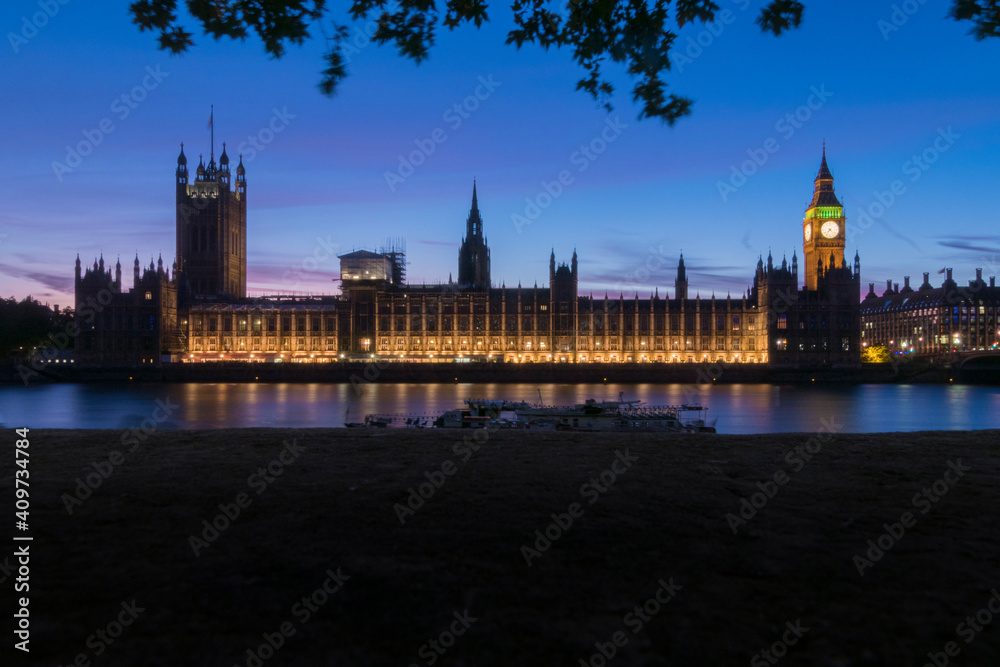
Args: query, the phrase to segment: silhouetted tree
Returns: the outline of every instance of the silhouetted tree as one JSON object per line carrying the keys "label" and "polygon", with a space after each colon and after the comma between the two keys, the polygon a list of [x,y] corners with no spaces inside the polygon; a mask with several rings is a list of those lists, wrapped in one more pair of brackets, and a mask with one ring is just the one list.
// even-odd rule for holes
{"label": "silhouetted tree", "polygon": [[[670,51],[677,36],[673,30],[693,21],[712,22],[720,6],[711,0],[512,0],[511,8],[516,27],[508,33],[506,43],[572,49],[574,59],[587,73],[576,84],[609,109],[613,86],[601,73],[604,63],[623,63],[635,82],[632,100],[643,103],[640,116],[659,118],[669,124],[690,113],[691,99],[668,92],[663,76],[671,67]],[[301,44],[313,37],[308,29],[315,24],[326,43],[325,66],[319,86],[325,95],[333,95],[346,74],[349,26],[331,18],[329,33],[322,23],[329,11],[324,0],[185,0],[188,13],[201,23],[204,33],[218,39],[225,37],[243,40],[253,31],[262,39],[266,52],[277,59],[284,54],[286,44]],[[376,44],[395,43],[401,55],[419,62],[427,58],[439,26],[453,29],[468,22],[480,26],[489,19],[486,0],[352,0],[348,13],[351,19],[375,21],[378,27],[372,39]],[[160,48],[181,54],[194,44],[191,33],[182,27],[177,14],[177,0],[136,0],[129,9],[140,30],[158,31]],[[954,0],[948,16],[956,20],[972,22],[971,33],[978,39],[998,36],[1000,0]],[[769,0],[756,20],[762,31],[777,35],[800,24],[805,6],[797,0]]]}
{"label": "silhouetted tree", "polygon": [[0,299],[0,358],[23,355],[21,348],[24,348],[24,353],[48,340],[48,335],[64,332],[72,317],[70,308],[58,311],[40,303],[29,296],[19,302],[12,297],[7,299]]}

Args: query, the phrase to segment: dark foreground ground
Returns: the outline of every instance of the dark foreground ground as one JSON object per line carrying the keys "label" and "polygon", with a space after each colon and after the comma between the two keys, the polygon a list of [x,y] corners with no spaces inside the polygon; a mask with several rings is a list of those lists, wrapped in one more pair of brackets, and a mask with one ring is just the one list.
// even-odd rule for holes
{"label": "dark foreground ground", "polygon": [[[258,430],[156,432],[137,446],[119,431],[31,431],[30,655],[11,651],[12,577],[3,571],[6,664],[72,665],[458,665],[922,665],[926,664],[1000,665],[1000,616],[987,608],[1000,581],[1000,432],[840,435],[821,441],[807,434],[771,436],[663,436],[497,432],[478,442],[452,431]],[[65,500],[113,449],[126,458],[68,515]],[[14,431],[7,430],[1,489],[4,508],[12,505]],[[396,510],[423,481],[428,499],[401,523]],[[763,505],[734,534],[726,514],[738,514],[744,497]],[[222,503],[232,515],[241,499],[245,506],[235,520],[220,518]],[[256,474],[285,451],[283,463],[272,463],[272,477]],[[861,577],[855,555],[873,559]],[[880,536],[884,555],[866,553]],[[223,530],[204,533],[213,518]],[[535,534],[549,530],[550,547]],[[192,548],[191,535],[206,541]]]}

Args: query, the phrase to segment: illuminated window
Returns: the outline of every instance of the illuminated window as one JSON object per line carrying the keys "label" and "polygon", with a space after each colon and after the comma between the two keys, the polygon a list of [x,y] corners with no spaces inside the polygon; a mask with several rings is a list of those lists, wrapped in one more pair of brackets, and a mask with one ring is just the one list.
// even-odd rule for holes
{"label": "illuminated window", "polygon": [[787,329],[787,315],[783,314],[779,314],[777,322],[777,327],[779,330],[783,330]]}

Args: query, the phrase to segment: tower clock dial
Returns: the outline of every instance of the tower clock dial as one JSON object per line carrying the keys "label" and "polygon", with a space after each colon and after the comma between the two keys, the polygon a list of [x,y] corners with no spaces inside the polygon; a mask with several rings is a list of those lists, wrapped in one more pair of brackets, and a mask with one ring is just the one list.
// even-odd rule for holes
{"label": "tower clock dial", "polygon": [[821,228],[821,232],[824,238],[832,238],[836,237],[839,233],[840,229],[838,223],[834,221],[828,221],[823,224]]}
{"label": "tower clock dial", "polygon": [[807,224],[804,230],[804,237],[806,242],[810,241],[812,237],[812,224]]}

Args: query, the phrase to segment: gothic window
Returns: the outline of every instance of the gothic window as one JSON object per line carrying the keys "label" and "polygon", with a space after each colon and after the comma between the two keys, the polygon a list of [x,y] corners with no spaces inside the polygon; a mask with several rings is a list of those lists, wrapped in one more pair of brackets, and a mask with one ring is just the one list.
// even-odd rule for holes
{"label": "gothic window", "polygon": [[[782,330],[787,329],[787,315],[783,314],[779,314],[777,321],[777,329]],[[782,347],[778,349],[783,349]]]}

